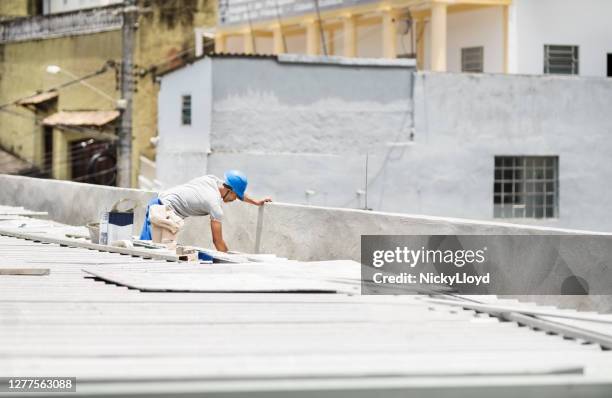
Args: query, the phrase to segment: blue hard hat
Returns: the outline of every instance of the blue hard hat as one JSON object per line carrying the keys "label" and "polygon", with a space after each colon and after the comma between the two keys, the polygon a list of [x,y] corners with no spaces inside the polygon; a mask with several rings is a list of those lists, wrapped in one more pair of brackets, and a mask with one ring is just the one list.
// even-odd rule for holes
{"label": "blue hard hat", "polygon": [[231,170],[224,173],[225,180],[225,184],[229,186],[236,194],[240,200],[244,200],[244,193],[246,189],[248,184],[247,177],[241,172],[237,170]]}

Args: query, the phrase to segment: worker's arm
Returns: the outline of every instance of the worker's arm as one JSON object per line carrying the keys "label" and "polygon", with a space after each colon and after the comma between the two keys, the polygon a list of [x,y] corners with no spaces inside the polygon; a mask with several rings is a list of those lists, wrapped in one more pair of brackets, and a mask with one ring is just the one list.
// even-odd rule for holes
{"label": "worker's arm", "polygon": [[249,197],[245,192],[243,201],[257,206],[261,206],[265,203],[267,202],[271,202],[272,200],[271,198],[267,197],[263,199],[259,200],[254,199],[250,197]]}
{"label": "worker's arm", "polygon": [[211,230],[213,242],[217,250],[223,252],[227,252],[228,248],[223,239],[222,230],[222,223],[218,221],[211,219]]}

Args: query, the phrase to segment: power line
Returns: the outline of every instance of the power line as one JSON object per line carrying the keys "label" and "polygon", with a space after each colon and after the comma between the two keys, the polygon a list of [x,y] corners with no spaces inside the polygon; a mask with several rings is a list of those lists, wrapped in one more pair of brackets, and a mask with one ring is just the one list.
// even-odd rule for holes
{"label": "power line", "polygon": [[[117,139],[117,137],[111,134],[102,132],[96,129],[84,126],[72,126],[62,125],[60,129],[71,132],[84,133],[88,133],[93,134],[106,139],[113,141]],[[43,125],[42,120],[34,116],[30,116],[6,109],[0,109],[0,111],[15,116],[27,119],[33,120],[35,125],[39,126]],[[107,124],[107,126],[112,127],[116,127],[116,124]],[[29,135],[34,135],[38,132],[34,132]],[[24,136],[28,138],[28,135]]]}
{"label": "power line", "polygon": [[109,66],[114,65],[114,61],[107,61],[102,68],[98,70],[87,75],[81,77],[61,84],[50,88],[45,90],[35,92],[31,94],[0,105],[0,110],[1,110],[7,107],[17,105],[21,101],[28,98],[32,97],[36,95],[48,93],[60,90],[64,88],[81,82],[104,73],[108,70]]}
{"label": "power line", "polygon": [[[84,147],[86,148],[71,149],[68,153],[68,159],[60,162],[53,162],[53,153],[44,153],[40,163],[44,166],[37,166],[32,160],[20,159],[28,164],[30,168],[37,169],[28,174],[35,174],[36,172],[45,173],[51,173],[54,167],[79,164],[84,163],[80,161],[87,158],[87,156],[91,149]],[[14,162],[13,161],[9,160],[0,164],[0,168]],[[52,160],[50,167],[45,167],[48,160]],[[108,143],[100,142],[101,144],[112,145]],[[109,148],[104,149],[108,150]]]}
{"label": "power line", "polygon": [[320,36],[321,43],[323,47],[323,52],[326,57],[328,54],[326,40],[322,22],[319,4],[319,0],[313,0],[315,4],[315,7],[317,15],[317,19],[319,28]]}
{"label": "power line", "polygon": [[252,21],[250,14],[250,4],[252,3],[247,3],[247,17],[249,25],[250,35],[252,43],[253,51],[254,53],[258,52],[256,50],[256,40],[253,28]]}
{"label": "power line", "polygon": [[288,52],[286,38],[283,32],[282,23],[278,2],[278,0],[275,0],[275,6],[277,22],[278,22],[281,36],[283,44],[283,52]]}

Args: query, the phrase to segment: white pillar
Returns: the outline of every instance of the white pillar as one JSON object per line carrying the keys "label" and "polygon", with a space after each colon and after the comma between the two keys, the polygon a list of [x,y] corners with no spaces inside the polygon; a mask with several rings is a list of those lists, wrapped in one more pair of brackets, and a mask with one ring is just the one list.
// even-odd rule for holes
{"label": "white pillar", "polygon": [[321,46],[321,38],[319,24],[317,20],[311,20],[306,22],[306,51],[308,55],[319,55]]}
{"label": "white pillar", "polygon": [[215,52],[218,53],[222,53],[226,51],[226,37],[223,33],[217,32],[215,36]]}
{"label": "white pillar", "polygon": [[243,52],[246,54],[250,54],[254,53],[255,49],[254,48],[254,34],[250,29],[246,31],[242,34],[243,40]]}
{"label": "white pillar", "polygon": [[274,54],[281,54],[285,52],[286,52],[286,50],[284,44],[282,28],[283,27],[279,24],[273,26],[272,30],[273,34],[273,50]]}
{"label": "white pillar", "polygon": [[397,58],[397,53],[396,44],[397,40],[396,15],[393,10],[384,10],[382,18],[382,38],[383,58]]}
{"label": "white pillar", "polygon": [[352,15],[344,16],[343,23],[343,51],[345,57],[357,57],[356,29],[356,17]]}
{"label": "white pillar", "polygon": [[431,67],[433,71],[445,72],[447,68],[447,4],[433,2],[431,10]]}

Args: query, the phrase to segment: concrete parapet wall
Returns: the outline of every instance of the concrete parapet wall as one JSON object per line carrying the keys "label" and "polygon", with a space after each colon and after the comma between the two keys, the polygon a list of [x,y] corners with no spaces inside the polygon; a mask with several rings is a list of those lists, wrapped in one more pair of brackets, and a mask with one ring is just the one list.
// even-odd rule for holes
{"label": "concrete parapet wall", "polygon": [[[0,204],[11,206],[22,206],[30,210],[45,211],[49,213],[49,219],[71,225],[84,225],[88,222],[98,220],[102,212],[107,211],[119,200],[125,198],[132,199],[145,205],[156,193],[141,190],[110,187],[66,181],[40,179],[18,176],[0,175]],[[142,223],[144,212],[141,206],[135,213],[137,224]]]}

